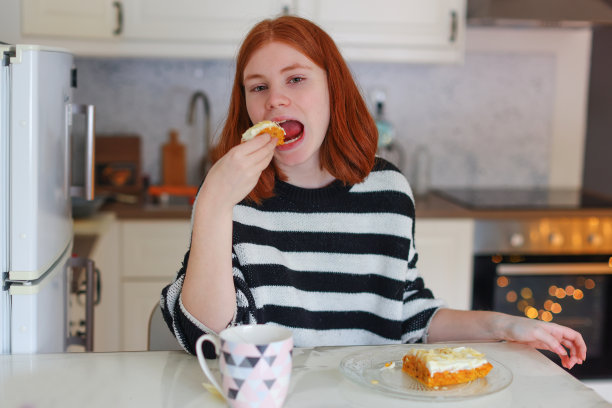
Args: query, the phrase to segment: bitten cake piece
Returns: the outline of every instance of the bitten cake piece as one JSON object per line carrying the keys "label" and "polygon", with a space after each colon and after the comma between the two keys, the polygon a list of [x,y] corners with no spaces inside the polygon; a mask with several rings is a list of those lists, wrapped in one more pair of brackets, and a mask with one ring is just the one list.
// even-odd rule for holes
{"label": "bitten cake piece", "polygon": [[491,371],[492,365],[485,359],[485,355],[469,347],[458,347],[454,348],[445,347],[427,349],[411,348],[403,358],[403,370],[427,387],[435,387],[458,384],[467,382],[484,377]]}
{"label": "bitten cake piece", "polygon": [[260,122],[259,122],[248,129],[242,134],[241,143],[249,140],[263,133],[268,133],[273,137],[277,138],[277,145],[283,145],[285,136],[285,131],[278,123],[271,121],[265,120]]}

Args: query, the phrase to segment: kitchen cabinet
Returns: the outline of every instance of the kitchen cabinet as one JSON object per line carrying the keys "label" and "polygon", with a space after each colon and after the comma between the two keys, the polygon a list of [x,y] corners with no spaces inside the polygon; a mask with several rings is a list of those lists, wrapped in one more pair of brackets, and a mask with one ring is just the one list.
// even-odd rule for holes
{"label": "kitchen cabinet", "polygon": [[29,35],[58,36],[78,38],[105,38],[157,40],[170,41],[176,40],[193,41],[231,42],[238,43],[247,30],[256,22],[266,17],[280,14],[284,10],[288,13],[290,1],[282,0],[235,0],[225,3],[210,1],[186,0],[176,0],[171,2],[160,0],[127,0],[119,1],[95,0],[84,3],[72,0],[23,0],[23,33]]}
{"label": "kitchen cabinet", "polygon": [[98,0],[92,0],[85,2],[74,0],[22,0],[22,35],[56,36],[95,39],[112,38],[118,27],[118,16],[120,12],[118,2],[114,2]]}
{"label": "kitchen cabinet", "polygon": [[174,41],[198,41],[222,44],[226,43],[237,45],[248,31],[256,22],[271,16],[279,15],[284,11],[289,13],[291,0],[233,0],[228,2],[193,0],[175,0],[171,2],[163,0],[128,0],[123,2],[125,9],[125,26],[123,37],[131,39]]}
{"label": "kitchen cabinet", "polygon": [[369,60],[423,62],[454,62],[462,60],[464,51],[465,21],[465,0],[383,0],[374,3],[370,0],[310,0],[296,2],[296,14],[310,19],[318,24],[328,32],[340,47],[345,57],[351,60]]}
{"label": "kitchen cabinet", "polygon": [[83,3],[73,0],[23,0],[21,33],[25,41],[52,46],[62,46],[79,55],[116,56],[231,58],[235,56],[239,42],[253,24],[262,19],[290,11],[290,0],[234,0],[230,2],[187,0],[178,0],[171,2],[160,0],[125,0],[121,1],[93,0]]}
{"label": "kitchen cabinet", "polygon": [[188,248],[191,229],[190,220],[124,220],[120,222],[121,236],[121,267],[122,271],[121,288],[122,307],[121,330],[121,351],[146,350],[149,318],[154,306],[159,303],[162,288],[171,282],[175,277],[182,264],[183,257]]}
{"label": "kitchen cabinet", "polygon": [[[120,306],[121,268],[119,259],[120,247],[120,231],[119,224],[113,213],[104,212],[97,214],[92,218],[75,220],[74,227],[75,242],[84,239],[93,239],[93,244],[89,253],[77,253],[77,255],[94,260],[95,268],[100,272],[100,295],[99,302],[94,308],[94,352],[110,352],[120,350],[121,344],[120,318],[121,314]],[[74,249],[78,251],[76,243]]]}
{"label": "kitchen cabinet", "polygon": [[188,219],[157,220],[153,219],[136,220],[128,219],[116,219],[113,213],[100,213],[92,218],[75,221],[74,230],[76,236],[96,236],[89,258],[94,260],[101,277],[101,302],[95,307],[94,351],[101,352],[146,350],[149,318],[153,309],[159,302],[162,288],[173,280],[182,263],[184,255],[188,248],[191,227]]}
{"label": "kitchen cabinet", "polygon": [[327,30],[336,41],[347,59],[358,60],[419,62],[455,62],[463,59],[465,30],[465,0],[379,0],[373,12],[372,2],[365,0],[261,0],[255,2],[248,0],[235,0],[228,2],[185,0],[170,2],[158,0],[88,1],[85,5],[73,0],[23,0],[22,15],[22,34],[28,42],[67,47],[76,54],[106,56],[131,56],[221,58],[233,58],[241,40],[254,23],[263,19],[289,13],[309,18]]}
{"label": "kitchen cabinet", "polygon": [[154,307],[159,304],[161,291],[172,279],[165,281],[154,279],[156,280],[138,281],[125,281],[122,285],[122,302],[124,309],[122,316],[122,342],[121,351],[138,351],[147,350],[148,340],[148,327],[151,313]]}
{"label": "kitchen cabinet", "polygon": [[117,222],[111,222],[105,232],[99,236],[90,257],[95,263],[96,268],[100,273],[101,286],[100,303],[95,309],[94,326],[94,352],[108,352],[118,350],[120,346],[119,329],[119,316],[121,316],[119,291],[121,275],[118,255],[119,251],[119,226]]}
{"label": "kitchen cabinet", "polygon": [[421,218],[416,221],[415,244],[419,256],[417,266],[425,281],[426,286],[433,291],[435,296],[444,299],[451,308],[466,310],[471,309],[474,219],[435,219]]}

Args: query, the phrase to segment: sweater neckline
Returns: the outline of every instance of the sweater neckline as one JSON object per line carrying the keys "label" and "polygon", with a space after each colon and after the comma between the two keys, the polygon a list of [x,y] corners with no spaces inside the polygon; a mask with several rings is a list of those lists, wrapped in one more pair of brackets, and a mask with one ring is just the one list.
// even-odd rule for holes
{"label": "sweater neckline", "polygon": [[339,195],[348,192],[352,186],[350,185],[346,185],[340,180],[336,179],[326,186],[318,188],[302,188],[280,180],[276,180],[275,187],[275,192],[276,194],[290,199],[309,202],[333,199]]}

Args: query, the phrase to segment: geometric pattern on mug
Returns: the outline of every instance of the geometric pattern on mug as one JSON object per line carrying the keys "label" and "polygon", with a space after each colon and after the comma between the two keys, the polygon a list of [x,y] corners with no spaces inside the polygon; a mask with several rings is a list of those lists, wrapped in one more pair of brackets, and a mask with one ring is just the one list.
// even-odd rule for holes
{"label": "geometric pattern on mug", "polygon": [[272,408],[281,407],[286,397],[291,375],[293,342],[291,338],[286,340],[263,345],[258,345],[221,341],[221,353],[218,366],[223,374],[223,382],[222,387],[232,407],[241,408]]}

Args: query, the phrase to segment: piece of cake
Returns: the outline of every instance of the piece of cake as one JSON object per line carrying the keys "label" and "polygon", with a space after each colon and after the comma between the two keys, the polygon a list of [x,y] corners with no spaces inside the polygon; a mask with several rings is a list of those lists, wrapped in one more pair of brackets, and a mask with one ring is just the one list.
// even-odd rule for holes
{"label": "piece of cake", "polygon": [[444,347],[442,348],[411,348],[403,358],[403,370],[421,383],[428,387],[437,387],[458,384],[468,382],[486,376],[492,368],[492,365],[488,362],[483,354],[469,347],[458,347],[454,348]]}
{"label": "piece of cake", "polygon": [[285,131],[278,123],[267,120],[263,121],[259,122],[248,129],[242,134],[241,143],[249,140],[263,133],[268,133],[272,137],[277,138],[277,145],[283,145],[285,136]]}

